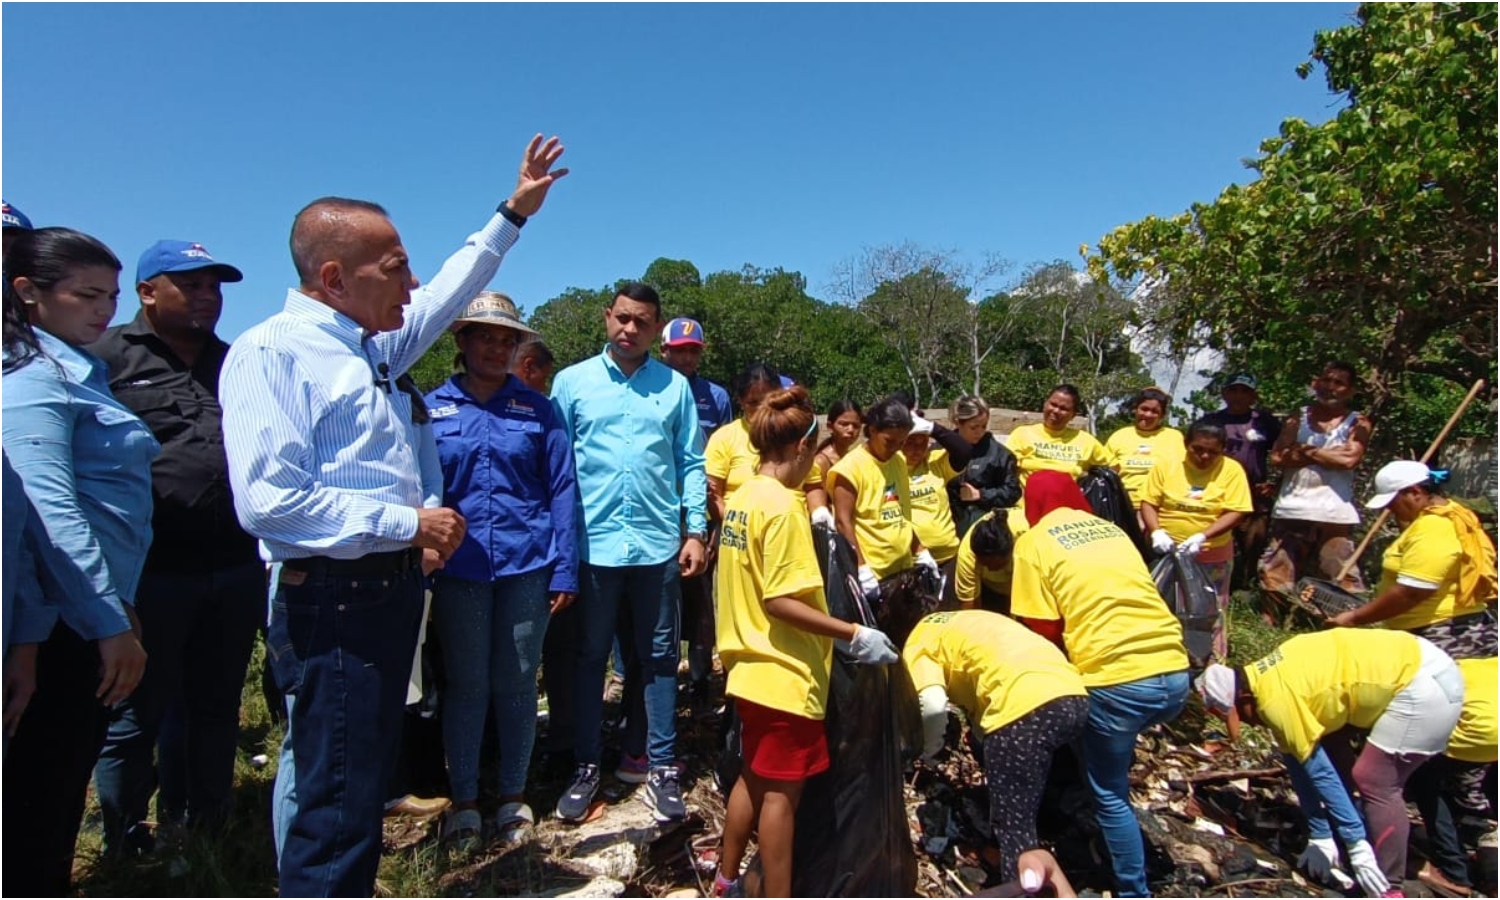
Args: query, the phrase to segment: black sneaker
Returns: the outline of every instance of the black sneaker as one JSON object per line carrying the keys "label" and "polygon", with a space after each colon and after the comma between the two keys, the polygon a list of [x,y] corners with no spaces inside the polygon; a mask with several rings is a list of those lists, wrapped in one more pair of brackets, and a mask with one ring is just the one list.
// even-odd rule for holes
{"label": "black sneaker", "polygon": [[556,812],[559,818],[565,821],[577,823],[582,821],[587,815],[600,783],[599,766],[592,764],[580,764],[575,770],[573,783],[559,799]]}
{"label": "black sneaker", "polygon": [[650,770],[643,795],[644,802],[653,812],[658,822],[665,822],[679,820],[685,817],[686,812],[679,785],[679,774],[674,766],[657,766]]}

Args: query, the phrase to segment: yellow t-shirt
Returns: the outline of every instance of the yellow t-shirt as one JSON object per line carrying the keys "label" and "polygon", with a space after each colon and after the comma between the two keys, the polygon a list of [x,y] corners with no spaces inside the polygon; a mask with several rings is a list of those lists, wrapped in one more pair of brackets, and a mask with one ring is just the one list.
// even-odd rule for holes
{"label": "yellow t-shirt", "polygon": [[[998,568],[982,567],[972,549],[972,536],[979,523],[999,513],[993,510],[978,519],[965,535],[960,544],[955,565],[955,595],[960,602],[968,604],[978,603],[981,598],[981,586],[1004,596],[1011,596],[1013,566],[1008,564]],[[1027,529],[1028,525],[1022,508],[1016,507],[1004,511],[1013,538],[1017,537]]]}
{"label": "yellow t-shirt", "polygon": [[808,512],[796,493],[769,476],[755,475],[744,483],[729,502],[720,534],[716,577],[717,647],[727,672],[726,693],[766,707],[817,720],[824,718],[832,656],[832,641],[767,615],[764,604],[767,599],[792,595],[819,612],[828,613],[821,574],[815,552]]}
{"label": "yellow t-shirt", "polygon": [[[1177,542],[1204,531],[1226,511],[1253,512],[1253,502],[1247,477],[1240,462],[1222,455],[1209,470],[1196,469],[1185,459],[1178,461],[1161,460],[1148,474],[1141,499],[1157,508],[1161,527]],[[1206,548],[1223,548],[1233,543],[1232,531],[1227,531],[1206,542]]]}
{"label": "yellow t-shirt", "polygon": [[932,686],[944,686],[951,702],[964,710],[971,725],[987,735],[1019,719],[1048,702],[1067,696],[1087,696],[1083,680],[1054,644],[1007,617],[987,611],[971,610],[934,613],[923,618],[908,636],[902,655],[917,691]]}
{"label": "yellow t-shirt", "polygon": [[912,525],[923,546],[930,551],[936,561],[945,562],[958,554],[959,541],[948,498],[947,483],[961,474],[952,467],[947,451],[940,447],[932,447],[924,464],[910,470],[910,496]]}
{"label": "yellow t-shirt", "polygon": [[1185,671],[1188,666],[1181,625],[1163,601],[1134,543],[1116,526],[1091,514],[1063,507],[1053,510],[1017,539],[1013,559],[1012,616],[1045,620],[1063,620],[1063,639],[1070,659],[1090,688],[1118,685],[1155,675]]}
{"label": "yellow t-shirt", "polygon": [[[737,489],[757,473],[760,462],[759,455],[751,443],[745,419],[741,417],[728,424],[715,430],[708,440],[705,450],[705,472],[707,476],[724,480],[726,502]],[[803,485],[803,491],[822,486],[824,476],[816,462],[812,469]]]}
{"label": "yellow t-shirt", "polygon": [[1443,516],[1424,513],[1418,516],[1384,552],[1382,577],[1376,596],[1393,587],[1399,579],[1417,586],[1436,587],[1432,595],[1406,612],[1387,620],[1383,624],[1389,629],[1411,630],[1475,611],[1481,606],[1461,607],[1457,585],[1462,557],[1462,549],[1453,523]]}
{"label": "yellow t-shirt", "polygon": [[1421,652],[1416,637],[1406,633],[1373,629],[1337,628],[1290,638],[1265,657],[1245,667],[1248,686],[1255,695],[1259,718],[1266,724],[1280,748],[1302,762],[1308,761],[1322,737],[1347,726],[1370,729],[1394,696],[1414,679],[1421,665]]}
{"label": "yellow t-shirt", "polygon": [[1067,428],[1060,432],[1051,432],[1042,422],[1018,427],[1009,434],[1005,445],[1016,456],[1020,480],[1023,488],[1031,472],[1043,470],[1062,471],[1076,479],[1094,466],[1108,466],[1112,457],[1093,435],[1076,428]]}
{"label": "yellow t-shirt", "polygon": [[1112,465],[1118,468],[1121,479],[1134,506],[1139,509],[1147,477],[1154,466],[1161,460],[1180,461],[1186,457],[1182,433],[1172,428],[1163,426],[1152,432],[1141,432],[1133,424],[1116,430],[1104,444],[1110,456]]}
{"label": "yellow t-shirt", "polygon": [[1465,681],[1465,694],[1461,717],[1451,737],[1445,755],[1464,761],[1476,763],[1492,763],[1497,761],[1497,742],[1500,738],[1500,713],[1497,709],[1497,682],[1500,678],[1500,671],[1497,667],[1497,658],[1469,659],[1455,661]]}
{"label": "yellow t-shirt", "polygon": [[856,536],[866,564],[882,579],[913,566],[911,550],[912,531],[908,473],[903,456],[898,452],[884,463],[877,461],[862,444],[853,449],[837,463],[827,478],[827,489],[832,496],[837,479],[841,478],[851,485],[856,495],[854,521]]}

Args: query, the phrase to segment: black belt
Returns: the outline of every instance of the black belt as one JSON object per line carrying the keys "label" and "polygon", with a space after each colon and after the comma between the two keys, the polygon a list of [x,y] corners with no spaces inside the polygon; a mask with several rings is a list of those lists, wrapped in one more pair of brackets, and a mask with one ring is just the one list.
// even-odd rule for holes
{"label": "black belt", "polygon": [[385,578],[407,574],[420,565],[422,556],[421,549],[409,548],[405,550],[369,554],[355,559],[336,559],[320,556],[284,560],[283,567],[290,570],[312,574],[323,574],[339,577]]}

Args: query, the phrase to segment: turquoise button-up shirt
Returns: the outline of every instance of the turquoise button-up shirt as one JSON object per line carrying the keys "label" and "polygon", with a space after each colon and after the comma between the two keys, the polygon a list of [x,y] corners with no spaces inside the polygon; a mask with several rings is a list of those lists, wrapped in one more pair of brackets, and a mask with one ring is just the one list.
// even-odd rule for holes
{"label": "turquoise button-up shirt", "polygon": [[619,368],[608,349],[560,372],[554,382],[552,402],[573,444],[580,504],[580,559],[596,566],[653,565],[676,557],[686,532],[706,533],[707,484],[704,469],[704,440],[693,395],[685,378],[659,361],[649,358],[629,376]]}

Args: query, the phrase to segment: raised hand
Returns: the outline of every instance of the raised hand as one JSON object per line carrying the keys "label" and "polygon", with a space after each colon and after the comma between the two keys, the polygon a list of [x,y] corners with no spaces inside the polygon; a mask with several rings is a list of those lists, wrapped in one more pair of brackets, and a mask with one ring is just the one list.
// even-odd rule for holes
{"label": "raised hand", "polygon": [[567,175],[570,170],[563,168],[553,171],[552,167],[565,150],[555,135],[544,142],[542,134],[537,134],[531,140],[523,156],[518,175],[516,187],[506,204],[514,213],[529,217],[540,209],[550,188],[555,181]]}

